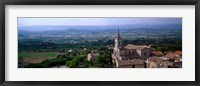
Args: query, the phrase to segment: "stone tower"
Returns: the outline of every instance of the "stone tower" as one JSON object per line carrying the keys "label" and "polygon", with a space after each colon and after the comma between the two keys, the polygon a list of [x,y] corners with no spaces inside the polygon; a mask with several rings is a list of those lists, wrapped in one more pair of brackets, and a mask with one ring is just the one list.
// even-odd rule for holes
{"label": "stone tower", "polygon": [[116,56],[120,56],[120,48],[122,48],[122,38],[120,36],[119,27],[118,30],[117,37],[115,39],[114,54]]}

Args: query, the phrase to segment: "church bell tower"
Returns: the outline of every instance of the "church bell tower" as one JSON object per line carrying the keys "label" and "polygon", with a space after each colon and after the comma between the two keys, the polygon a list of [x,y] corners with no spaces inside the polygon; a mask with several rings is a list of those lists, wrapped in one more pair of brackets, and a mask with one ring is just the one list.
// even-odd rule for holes
{"label": "church bell tower", "polygon": [[115,47],[118,48],[122,48],[122,41],[119,30],[119,26],[118,28],[117,38],[116,36],[115,40]]}
{"label": "church bell tower", "polygon": [[114,54],[116,56],[120,56],[120,48],[122,48],[122,40],[120,36],[119,27],[118,28],[117,37],[115,39]]}

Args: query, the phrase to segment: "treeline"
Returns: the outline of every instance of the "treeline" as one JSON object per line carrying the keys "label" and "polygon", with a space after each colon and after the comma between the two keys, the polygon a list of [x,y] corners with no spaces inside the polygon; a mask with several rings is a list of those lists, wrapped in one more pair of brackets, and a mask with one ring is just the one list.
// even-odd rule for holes
{"label": "treeline", "polygon": [[[106,40],[90,41],[85,40],[84,42],[80,43],[69,43],[61,44],[57,44],[50,42],[38,42],[38,43],[34,41],[34,43],[29,43],[33,41],[30,41],[28,42],[29,44],[27,45],[26,46],[27,43],[23,44],[24,43],[20,43],[18,44],[19,52],[22,51],[31,51],[42,52],[46,51],[49,52],[53,52],[62,51],[63,49],[65,50],[74,49],[78,49],[82,48],[81,49],[85,47],[90,48],[98,48],[100,46],[114,45],[114,39],[112,40],[108,40],[104,39]],[[179,47],[182,46],[182,39],[180,38],[156,38],[158,39],[154,38],[142,38],[138,39],[124,39],[123,42],[124,45],[130,44],[134,44],[138,45],[142,44],[143,45],[159,45],[163,44],[168,45],[178,45]]]}
{"label": "treeline", "polygon": [[160,45],[155,45],[151,47],[157,51],[168,52],[174,51],[173,52],[178,50],[182,51],[182,45],[174,44],[175,45],[165,44],[158,44]]}
{"label": "treeline", "polygon": [[140,45],[138,44],[146,45],[150,45],[165,44],[170,44],[174,45],[175,44],[182,45],[182,38],[142,38],[138,39],[133,39],[127,40],[123,40],[123,44],[137,44]]}

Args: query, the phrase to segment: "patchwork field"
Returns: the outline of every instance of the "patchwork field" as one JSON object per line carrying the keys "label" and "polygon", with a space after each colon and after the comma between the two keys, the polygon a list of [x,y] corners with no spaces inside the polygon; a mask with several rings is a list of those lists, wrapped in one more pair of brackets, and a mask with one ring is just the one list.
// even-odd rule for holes
{"label": "patchwork field", "polygon": [[57,52],[19,52],[18,55],[19,58],[33,58],[31,59],[35,58],[33,59],[38,58],[55,58],[57,54]]}
{"label": "patchwork field", "polygon": [[19,52],[18,55],[19,58],[23,58],[23,62],[25,62],[33,64],[40,63],[48,59],[51,59],[56,58],[57,52]]}

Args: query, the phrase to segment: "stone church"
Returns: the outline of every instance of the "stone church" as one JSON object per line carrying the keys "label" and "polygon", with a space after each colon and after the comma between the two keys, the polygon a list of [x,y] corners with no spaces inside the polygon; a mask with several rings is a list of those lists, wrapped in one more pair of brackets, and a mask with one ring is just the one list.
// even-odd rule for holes
{"label": "stone church", "polygon": [[119,28],[118,30],[117,37],[115,39],[115,43],[113,52],[112,56],[112,60],[116,67],[120,67],[124,68],[128,67],[137,68],[144,68],[145,66],[145,60],[150,57],[151,49],[151,47],[146,45],[135,45],[129,44],[125,46],[122,45],[122,39],[120,35]]}

